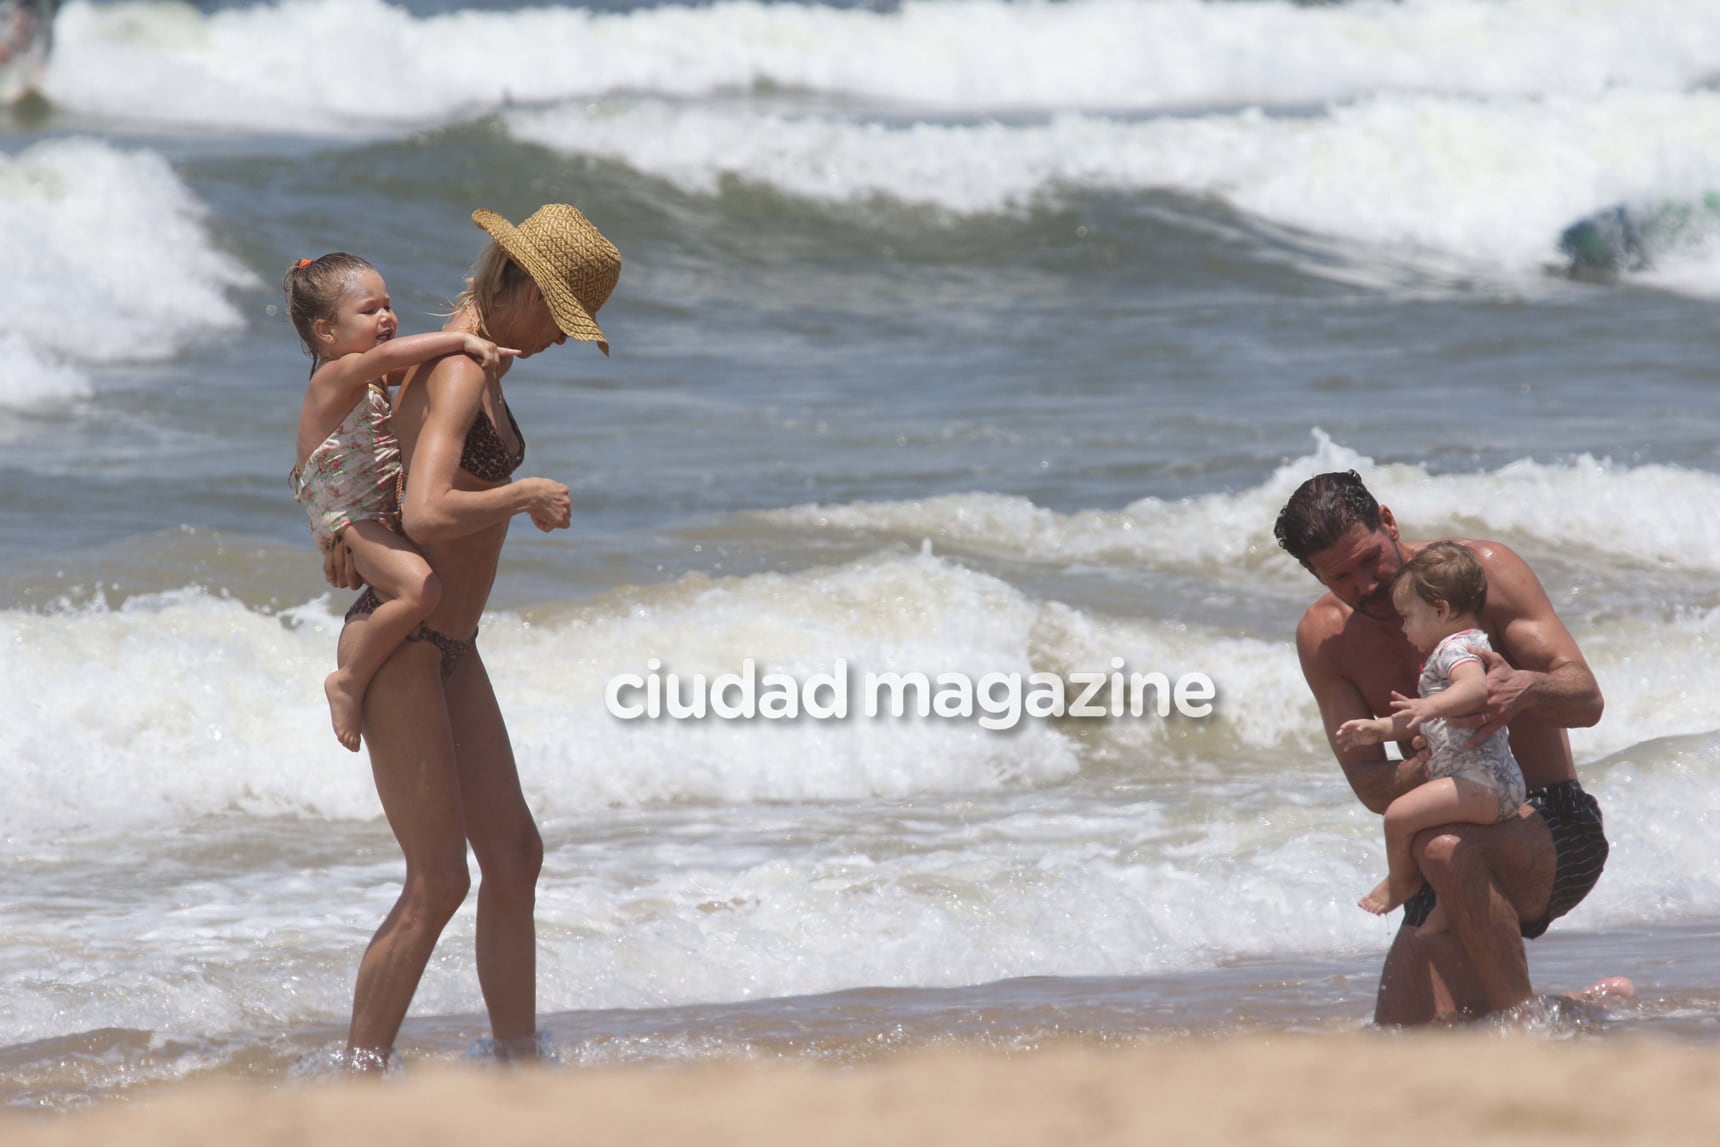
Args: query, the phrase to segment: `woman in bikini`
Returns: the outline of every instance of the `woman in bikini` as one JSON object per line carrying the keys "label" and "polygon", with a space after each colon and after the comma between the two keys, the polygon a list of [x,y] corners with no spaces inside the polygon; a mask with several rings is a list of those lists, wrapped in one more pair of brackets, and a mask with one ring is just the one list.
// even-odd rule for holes
{"label": "woman in bikini", "polygon": [[[476,947],[478,972],[498,1059],[536,1056],[534,901],[543,845],[521,790],[507,733],[476,639],[511,519],[524,513],[544,532],[570,526],[568,487],[543,477],[512,478],[524,457],[525,443],[501,388],[511,360],[489,375],[470,356],[450,355],[411,369],[395,402],[393,417],[404,469],[403,523],[441,583],[435,610],[378,671],[364,697],[363,734],[384,811],[405,857],[403,892],[372,940],[359,966],[348,1045],[351,1066],[365,1071],[383,1068],[436,940],[469,891],[468,842],[480,868]],[[476,211],[472,219],[492,237],[444,329],[477,335],[528,357],[574,338],[609,348],[594,316],[619,277],[620,254],[575,208],[559,204],[543,206],[517,228],[495,213]],[[360,642],[378,599],[368,590],[350,609],[339,646],[343,660]],[[326,570],[332,584],[357,586],[349,561],[336,546]]]}

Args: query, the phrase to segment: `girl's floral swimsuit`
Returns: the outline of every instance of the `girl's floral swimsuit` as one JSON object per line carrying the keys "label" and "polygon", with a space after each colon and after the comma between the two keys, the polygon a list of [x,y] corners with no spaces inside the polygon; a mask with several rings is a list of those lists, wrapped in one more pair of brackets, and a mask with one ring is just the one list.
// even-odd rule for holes
{"label": "girl's floral swimsuit", "polygon": [[391,428],[391,408],[385,388],[371,382],[363,398],[355,404],[332,433],[291,474],[295,500],[305,504],[312,534],[321,551],[328,552],[348,526],[357,521],[375,520],[396,533],[400,532],[400,515],[397,485],[401,470],[399,443]]}
{"label": "girl's floral swimsuit", "polygon": [[[478,411],[465,439],[459,464],[462,470],[483,481],[493,483],[507,482],[523,462],[525,447],[524,436],[504,400],[501,405],[508,417],[513,434],[519,445],[517,454],[510,452],[500,437],[492,421],[482,410]],[[468,639],[460,640],[421,624],[406,640],[432,643],[439,649],[441,674],[444,680],[451,676],[464,656],[475,647],[477,630]],[[345,613],[345,622],[368,616],[380,606],[381,600],[372,588],[366,587],[363,593]],[[400,487],[390,486],[397,507],[402,496],[403,482]],[[398,448],[396,444],[394,473],[399,476]]]}

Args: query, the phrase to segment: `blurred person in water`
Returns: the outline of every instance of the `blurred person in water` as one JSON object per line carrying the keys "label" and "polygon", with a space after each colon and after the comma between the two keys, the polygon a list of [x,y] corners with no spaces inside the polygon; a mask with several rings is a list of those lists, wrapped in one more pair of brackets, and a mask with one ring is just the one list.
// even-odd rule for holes
{"label": "blurred person in water", "polygon": [[[0,0],[0,65],[7,65],[19,59],[34,57],[44,61],[51,46],[54,5],[53,0]],[[36,77],[24,77],[32,80]]]}

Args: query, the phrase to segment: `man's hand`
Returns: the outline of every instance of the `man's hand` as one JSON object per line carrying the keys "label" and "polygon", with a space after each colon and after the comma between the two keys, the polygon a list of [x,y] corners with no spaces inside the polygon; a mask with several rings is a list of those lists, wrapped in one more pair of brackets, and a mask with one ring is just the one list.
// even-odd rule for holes
{"label": "man's hand", "polygon": [[364,584],[357,572],[351,551],[346,545],[337,543],[325,554],[324,571],[325,580],[334,588],[359,589]]}
{"label": "man's hand", "polygon": [[1477,747],[1494,733],[1505,727],[1510,719],[1524,706],[1539,674],[1513,668],[1499,652],[1489,649],[1471,649],[1486,669],[1487,699],[1481,708],[1472,713],[1447,719],[1452,726],[1476,729],[1468,744],[1469,748]]}

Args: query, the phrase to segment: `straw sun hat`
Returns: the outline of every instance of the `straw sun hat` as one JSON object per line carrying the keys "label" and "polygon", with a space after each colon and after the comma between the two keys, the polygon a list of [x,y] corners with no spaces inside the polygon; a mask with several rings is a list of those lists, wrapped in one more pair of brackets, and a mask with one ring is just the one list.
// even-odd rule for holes
{"label": "straw sun hat", "polygon": [[612,292],[619,277],[621,254],[578,209],[566,204],[550,204],[541,207],[517,227],[497,213],[482,209],[474,211],[471,218],[537,284],[560,330],[570,338],[595,342],[607,357],[609,348],[605,335],[593,317]]}

